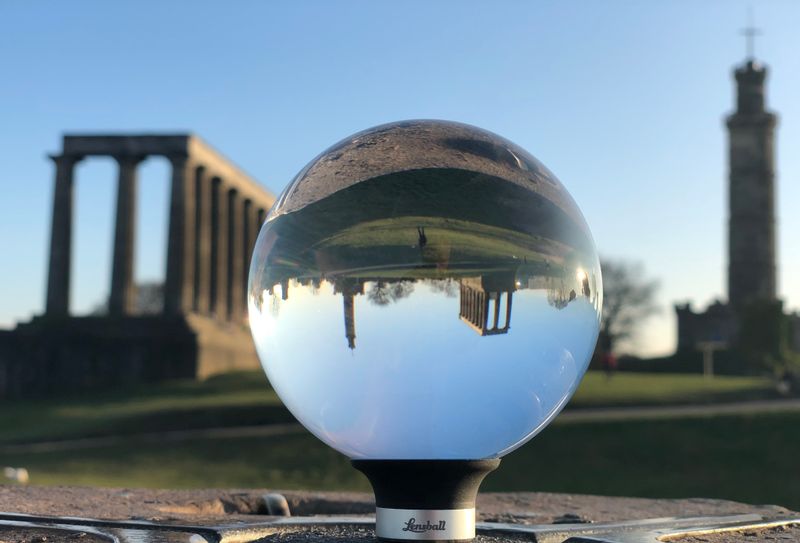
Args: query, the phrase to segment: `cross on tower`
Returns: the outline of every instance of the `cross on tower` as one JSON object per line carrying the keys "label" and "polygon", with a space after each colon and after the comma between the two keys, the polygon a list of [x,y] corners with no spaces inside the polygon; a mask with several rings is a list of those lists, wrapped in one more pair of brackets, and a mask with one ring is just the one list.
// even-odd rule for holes
{"label": "cross on tower", "polygon": [[748,26],[741,30],[741,34],[745,36],[746,40],[746,52],[748,60],[754,60],[754,46],[755,36],[759,35],[762,33],[760,29],[756,28],[753,23],[752,10],[748,10]]}

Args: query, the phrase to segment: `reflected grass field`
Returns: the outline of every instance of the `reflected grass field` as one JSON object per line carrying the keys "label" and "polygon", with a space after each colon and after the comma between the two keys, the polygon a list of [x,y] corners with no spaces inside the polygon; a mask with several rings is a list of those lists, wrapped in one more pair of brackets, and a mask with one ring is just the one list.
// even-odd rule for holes
{"label": "reflected grass field", "polygon": [[348,228],[318,243],[316,247],[333,247],[337,246],[367,248],[414,247],[418,244],[417,230],[418,225],[424,225],[429,244],[445,247],[454,254],[460,255],[460,260],[479,259],[507,260],[510,255],[515,255],[520,261],[524,258],[531,262],[541,261],[555,253],[561,248],[558,243],[539,236],[526,235],[515,231],[482,224],[477,224],[451,218],[411,216],[371,221]]}

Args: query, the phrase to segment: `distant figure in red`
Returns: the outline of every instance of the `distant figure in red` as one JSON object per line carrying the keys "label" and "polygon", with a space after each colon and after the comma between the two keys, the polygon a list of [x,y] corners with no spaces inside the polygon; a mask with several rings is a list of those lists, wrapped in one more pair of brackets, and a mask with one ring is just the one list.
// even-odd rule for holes
{"label": "distant figure in red", "polygon": [[602,367],[606,374],[607,378],[610,379],[617,367],[617,360],[613,352],[609,351],[605,351],[602,357],[601,363]]}

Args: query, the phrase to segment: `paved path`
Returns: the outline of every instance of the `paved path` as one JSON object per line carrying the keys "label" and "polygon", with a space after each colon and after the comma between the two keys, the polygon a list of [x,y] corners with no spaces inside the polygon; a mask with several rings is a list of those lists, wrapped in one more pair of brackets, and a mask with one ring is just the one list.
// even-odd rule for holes
{"label": "paved path", "polygon": [[781,400],[770,400],[715,404],[695,405],[629,407],[597,408],[575,409],[564,411],[556,418],[556,423],[578,423],[673,418],[701,417],[725,415],[771,413],[793,411],[800,411],[800,399],[785,399]]}
{"label": "paved path", "polygon": [[[181,430],[153,433],[137,434],[5,445],[0,445],[0,454],[35,453],[72,450],[137,443],[164,443],[185,441],[195,439],[224,439],[254,437],[271,437],[307,433],[305,429],[297,423],[271,425]],[[720,404],[668,406],[627,407],[571,409],[563,412],[557,417],[555,423],[560,424],[698,417],[725,415],[771,413],[800,411],[800,399],[784,399]]]}
{"label": "paved path", "polygon": [[207,428],[148,433],[73,439],[31,443],[0,445],[0,454],[31,453],[73,450],[118,445],[122,444],[129,445],[134,441],[138,443],[162,443],[177,442],[195,439],[224,439],[250,437],[267,437],[297,434],[308,432],[297,422],[287,424],[276,424],[257,426],[228,427],[224,428]]}

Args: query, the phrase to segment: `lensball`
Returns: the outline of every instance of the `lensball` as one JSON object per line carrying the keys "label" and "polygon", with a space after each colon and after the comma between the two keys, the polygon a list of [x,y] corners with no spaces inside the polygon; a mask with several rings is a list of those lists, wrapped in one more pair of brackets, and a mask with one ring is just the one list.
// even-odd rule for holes
{"label": "lensball", "polygon": [[576,203],[558,179],[526,150],[488,131],[452,122],[422,120],[385,124],[353,135],[330,147],[302,169],[277,200],[259,234],[251,264],[248,289],[249,321],[259,356],[272,387],[295,417],[318,438],[353,459],[441,460],[496,459],[526,442],[552,420],[571,397],[587,367],[597,339],[602,301],[601,270],[591,233]]}

